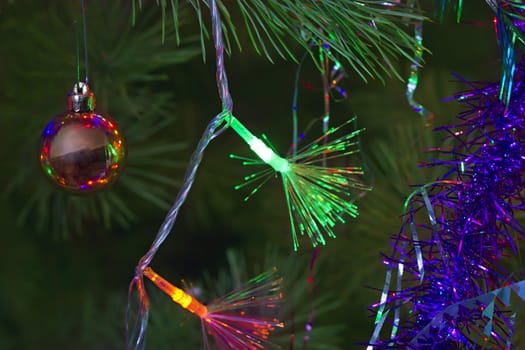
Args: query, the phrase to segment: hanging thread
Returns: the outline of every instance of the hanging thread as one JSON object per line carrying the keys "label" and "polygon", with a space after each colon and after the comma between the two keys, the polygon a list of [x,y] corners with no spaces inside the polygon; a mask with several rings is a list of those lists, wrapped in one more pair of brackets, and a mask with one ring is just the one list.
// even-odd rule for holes
{"label": "hanging thread", "polygon": [[82,17],[83,31],[84,51],[84,57],[85,77],[85,81],[84,81],[87,85],[88,81],[88,55],[87,42],[86,15],[85,2],[86,1],[82,0]]}

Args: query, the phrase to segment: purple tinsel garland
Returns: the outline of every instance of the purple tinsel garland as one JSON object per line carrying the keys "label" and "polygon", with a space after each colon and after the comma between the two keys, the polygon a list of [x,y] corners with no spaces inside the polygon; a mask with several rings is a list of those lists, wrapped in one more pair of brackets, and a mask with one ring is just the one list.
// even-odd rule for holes
{"label": "purple tinsel garland", "polygon": [[[525,295],[518,278],[510,274],[503,266],[503,257],[518,254],[517,241],[525,236],[525,228],[515,217],[515,212],[525,210],[525,61],[517,65],[508,107],[499,100],[500,84],[470,84],[471,90],[457,95],[456,99],[467,106],[467,110],[459,114],[457,124],[436,129],[447,133],[455,146],[441,150],[445,157],[433,161],[427,166],[439,166],[446,169],[445,176],[420,188],[408,203],[404,222],[400,231],[393,239],[393,255],[383,258],[387,268],[387,280],[381,302],[372,306],[376,313],[376,330],[370,342],[369,349],[510,349],[514,321],[507,286],[511,285],[522,299]],[[389,340],[380,340],[381,329],[387,324],[391,324],[392,332]],[[396,271],[398,277],[396,289],[390,287],[391,276]]]}

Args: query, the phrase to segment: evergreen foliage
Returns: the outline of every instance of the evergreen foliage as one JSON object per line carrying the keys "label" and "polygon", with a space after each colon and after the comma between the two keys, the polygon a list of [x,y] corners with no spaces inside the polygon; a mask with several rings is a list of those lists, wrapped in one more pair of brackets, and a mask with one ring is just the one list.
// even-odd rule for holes
{"label": "evergreen foliage", "polygon": [[[232,49],[232,41],[240,50],[242,46],[239,33],[241,31],[238,21],[243,24],[243,29],[248,35],[249,41],[258,54],[263,54],[271,63],[275,54],[281,58],[291,58],[297,62],[297,53],[292,42],[311,52],[315,56],[312,46],[328,44],[365,82],[369,78],[381,78],[393,75],[402,79],[395,67],[395,61],[400,57],[411,60],[415,39],[406,30],[406,23],[424,18],[409,6],[401,3],[396,5],[372,0],[326,0],[321,2],[312,0],[298,2],[293,0],[281,0],[259,1],[237,0],[235,1],[218,1],[218,6],[224,20],[223,29],[228,51]],[[210,36],[204,18],[208,16],[208,1],[190,0],[184,2],[195,10],[200,30],[203,56],[206,48],[205,39]],[[161,0],[156,3],[161,7],[163,23],[166,22],[167,12],[171,12],[178,42],[180,41],[179,26],[180,5],[178,0]],[[136,9],[137,0],[133,0],[133,9]],[[142,1],[138,0],[138,7],[142,9]]]}
{"label": "evergreen foliage", "polygon": [[[126,288],[138,256],[148,247],[167,207],[173,199],[186,162],[204,125],[218,110],[211,50],[204,53],[208,15],[206,2],[180,2],[176,21],[172,15],[177,1],[158,0],[161,11],[153,1],[87,1],[89,60],[92,86],[100,106],[121,123],[131,145],[126,171],[113,189],[90,197],[72,197],[59,191],[40,174],[37,157],[39,132],[48,120],[63,110],[75,77],[75,61],[73,19],[80,20],[80,2],[15,0],[0,2],[0,79],[1,179],[5,189],[0,212],[2,253],[0,260],[0,349],[122,349]],[[338,230],[338,238],[320,251],[315,272],[315,319],[308,349],[351,349],[357,341],[366,341],[373,327],[366,307],[375,301],[384,280],[379,252],[386,251],[390,235],[399,229],[403,201],[415,185],[435,179],[436,174],[418,170],[418,163],[429,156],[420,150],[441,145],[440,135],[431,133],[405,103],[405,83],[388,78],[389,74],[403,78],[407,74],[413,43],[408,24],[417,17],[404,6],[380,9],[380,1],[359,1],[373,5],[356,9],[353,1],[345,1],[361,20],[341,23],[344,16],[329,6],[322,13],[341,25],[334,50],[342,57],[348,57],[349,75],[346,84],[350,98],[334,107],[334,126],[356,113],[366,132],[363,136],[364,152],[375,190],[360,200],[360,219]],[[311,301],[305,283],[311,250],[287,256],[291,252],[288,217],[280,186],[268,184],[264,196],[254,196],[247,204],[233,187],[247,171],[227,155],[245,153],[246,148],[234,133],[226,133],[208,149],[194,187],[175,227],[176,234],[164,244],[155,262],[159,270],[171,272],[200,288],[210,299],[272,264],[289,274],[287,292],[290,303],[283,312],[290,317],[293,309],[297,342],[301,338]],[[312,40],[326,42],[328,33],[311,26],[318,19],[299,20],[278,4],[294,5],[298,1],[271,1],[265,11],[263,1],[223,1],[221,9],[229,38],[231,55],[227,63],[237,112],[256,130],[266,132],[279,150],[290,146],[292,86],[296,66],[293,59],[283,62],[280,57],[296,58]],[[442,23],[425,23],[425,44],[430,51],[416,96],[436,114],[434,125],[446,124],[456,112],[456,106],[440,102],[456,90],[449,72],[480,80],[498,78],[500,64],[491,25],[491,9],[480,2],[464,4],[463,19],[483,26],[460,25],[446,16]],[[163,295],[151,288],[153,308],[148,349],[200,349],[199,320],[182,312]],[[302,86],[311,85],[313,90],[302,88],[299,109],[301,128],[318,119],[322,109],[319,75],[311,61],[302,78]],[[382,20],[375,21],[382,29],[370,43],[363,35],[370,11]],[[287,348],[290,328],[281,333],[278,342]],[[295,11],[304,19],[313,14],[307,7]],[[364,85],[362,78],[385,78],[386,87],[376,80]],[[234,55],[235,46],[257,48]],[[345,43],[355,40],[362,49],[359,53]],[[295,25],[301,21],[309,25],[307,34]],[[269,241],[277,246],[276,251],[263,249]],[[198,58],[202,50],[207,63]],[[435,14],[428,6],[426,16]],[[301,2],[317,6],[315,1]]]}

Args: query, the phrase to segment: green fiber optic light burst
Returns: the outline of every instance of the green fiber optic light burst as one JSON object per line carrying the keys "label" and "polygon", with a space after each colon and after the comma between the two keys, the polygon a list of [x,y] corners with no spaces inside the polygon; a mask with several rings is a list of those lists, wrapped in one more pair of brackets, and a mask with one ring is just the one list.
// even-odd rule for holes
{"label": "green fiber optic light burst", "polygon": [[[230,125],[245,141],[260,159],[254,159],[230,155],[230,157],[243,160],[243,165],[270,165],[270,167],[247,176],[244,183],[234,188],[240,189],[250,185],[256,185],[245,199],[246,201],[261,188],[276,172],[280,174],[283,184],[290,220],[294,250],[298,250],[299,246],[298,236],[308,236],[313,246],[326,245],[326,237],[335,238],[334,226],[338,223],[344,223],[346,215],[354,218],[358,216],[358,209],[354,201],[361,194],[372,189],[361,180],[365,172],[361,166],[349,165],[350,160],[357,158],[360,148],[358,136],[364,129],[355,130],[344,133],[356,121],[355,117],[341,125],[330,129],[323,135],[308,145],[298,151],[296,156],[282,158],[263,141],[255,136],[238,121],[235,117],[231,116]],[[334,165],[322,166],[323,159]]]}

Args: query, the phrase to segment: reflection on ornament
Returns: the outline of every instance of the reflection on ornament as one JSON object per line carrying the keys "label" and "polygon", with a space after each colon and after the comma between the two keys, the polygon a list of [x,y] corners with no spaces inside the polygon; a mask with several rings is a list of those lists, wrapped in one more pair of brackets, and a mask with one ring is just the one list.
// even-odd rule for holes
{"label": "reflection on ornament", "polygon": [[76,83],[68,99],[69,110],[53,119],[43,131],[40,160],[45,173],[58,185],[62,188],[77,193],[85,193],[104,188],[115,180],[121,172],[126,154],[125,141],[118,127],[112,119],[94,112],[95,104],[95,98],[87,83]]}

